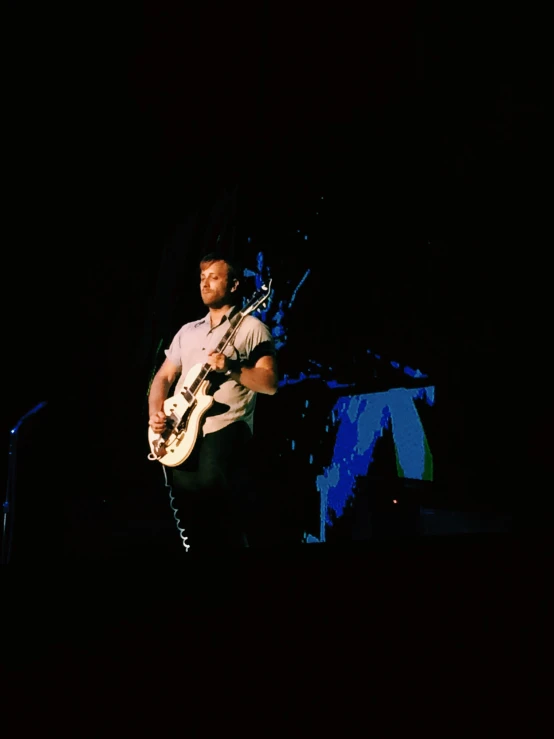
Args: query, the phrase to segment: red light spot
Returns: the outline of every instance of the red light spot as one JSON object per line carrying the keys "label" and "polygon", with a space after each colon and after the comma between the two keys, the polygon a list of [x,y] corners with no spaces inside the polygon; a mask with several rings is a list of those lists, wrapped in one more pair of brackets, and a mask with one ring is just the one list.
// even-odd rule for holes
{"label": "red light spot", "polygon": [[393,503],[396,504],[397,504],[398,501],[395,499],[393,499]]}

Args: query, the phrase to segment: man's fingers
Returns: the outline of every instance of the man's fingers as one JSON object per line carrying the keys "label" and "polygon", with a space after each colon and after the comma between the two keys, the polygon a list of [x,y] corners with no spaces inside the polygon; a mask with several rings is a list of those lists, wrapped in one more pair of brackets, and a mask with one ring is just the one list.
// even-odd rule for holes
{"label": "man's fingers", "polygon": [[149,421],[149,424],[153,430],[157,433],[161,433],[165,429],[166,423],[166,416],[161,410],[152,415]]}

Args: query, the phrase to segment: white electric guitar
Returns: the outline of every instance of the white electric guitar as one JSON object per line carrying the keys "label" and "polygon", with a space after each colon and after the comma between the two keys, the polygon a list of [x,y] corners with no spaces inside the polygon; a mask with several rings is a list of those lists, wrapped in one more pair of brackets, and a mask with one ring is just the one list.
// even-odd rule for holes
{"label": "white electric guitar", "polygon": [[[208,376],[212,370],[209,364],[197,364],[192,367],[185,376],[181,375],[174,395],[164,401],[164,411],[167,417],[166,429],[161,434],[157,434],[149,426],[148,435],[151,452],[147,457],[151,460],[156,460],[169,467],[174,467],[183,463],[190,455],[196,443],[205,413],[214,402],[213,396],[207,394],[210,387]],[[246,316],[261,307],[270,297],[272,279],[267,286],[263,285],[254,295],[246,307],[234,314],[230,321],[230,326],[214,351],[221,354],[233,339]]]}

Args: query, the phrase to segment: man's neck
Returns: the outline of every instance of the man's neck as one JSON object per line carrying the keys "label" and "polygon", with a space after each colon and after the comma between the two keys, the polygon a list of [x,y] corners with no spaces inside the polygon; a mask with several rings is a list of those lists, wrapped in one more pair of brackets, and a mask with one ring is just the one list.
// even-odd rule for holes
{"label": "man's neck", "polygon": [[221,321],[223,317],[229,310],[233,306],[228,305],[218,308],[209,308],[211,329],[212,328],[216,327]]}

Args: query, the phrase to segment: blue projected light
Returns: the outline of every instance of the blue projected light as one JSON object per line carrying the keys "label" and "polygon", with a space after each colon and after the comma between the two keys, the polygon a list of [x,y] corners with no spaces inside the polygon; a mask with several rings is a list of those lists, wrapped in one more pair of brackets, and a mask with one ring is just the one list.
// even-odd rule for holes
{"label": "blue projected light", "polygon": [[292,306],[297,295],[299,289],[304,283],[306,279],[310,273],[310,269],[308,269],[305,273],[303,277],[301,279],[299,283],[294,290],[291,298],[289,302],[288,306],[289,310]]}
{"label": "blue projected light", "polygon": [[[433,456],[415,402],[422,401],[429,406],[435,406],[435,387],[405,388],[399,387],[381,392],[356,395],[343,395],[336,401],[325,428],[325,433],[336,432],[335,442],[330,463],[322,469],[319,475],[314,468],[314,483],[320,497],[320,524],[319,539],[308,535],[307,542],[325,541],[327,529],[343,515],[348,501],[354,496],[358,478],[367,475],[373,463],[376,445],[387,431],[391,433],[396,459],[397,477],[433,481]],[[257,312],[260,318],[270,328],[277,351],[287,344],[286,320],[300,290],[310,274],[309,268],[297,283],[288,300],[281,296],[277,299],[274,293],[263,310]],[[279,387],[317,380],[331,389],[343,389],[351,393],[355,392],[355,382],[339,382],[332,377],[332,368],[310,359],[315,371],[300,372],[295,378],[285,374],[279,382]],[[261,251],[257,253],[255,269],[244,269],[244,275],[254,280],[258,290],[271,274]],[[411,378],[421,379],[429,377],[419,370],[385,358],[367,348],[366,354]],[[304,453],[296,447],[295,440],[290,440],[290,450],[295,455]],[[305,399],[302,419],[311,402]],[[309,465],[314,465],[314,455],[308,452]],[[326,378],[321,374],[326,369]]]}
{"label": "blue projected light", "polygon": [[429,376],[426,374],[424,374],[418,369],[415,370],[410,367],[406,366],[403,369],[403,370],[405,374],[414,378],[426,378]]}
{"label": "blue projected light", "polygon": [[[297,296],[299,290],[302,286],[310,273],[309,268],[304,274],[294,289],[291,297],[288,302],[282,299],[279,300],[275,312],[271,313],[275,300],[275,295],[273,292],[264,307],[255,312],[262,322],[266,323],[270,329],[274,340],[276,350],[280,350],[286,345],[287,339],[287,335],[285,325],[286,311],[291,308]],[[256,270],[245,268],[242,275],[249,278],[254,278],[256,289],[259,290],[267,279],[271,276],[270,270],[265,261],[264,254],[261,250],[256,257]],[[243,305],[247,304],[248,298],[244,297]]]}
{"label": "blue projected light", "polygon": [[425,400],[428,405],[434,405],[434,387],[413,389],[397,388],[378,393],[343,397],[338,400],[333,409],[334,424],[338,426],[332,461],[317,478],[316,485],[320,493],[320,541],[325,541],[325,526],[332,526],[331,511],[338,518],[342,515],[348,499],[353,495],[357,477],[367,475],[373,461],[375,445],[386,429],[391,429],[397,457],[397,471],[399,476],[423,480],[433,480],[433,459],[420,418],[414,403],[415,398]]}

